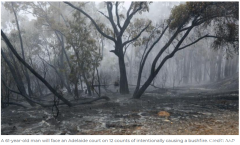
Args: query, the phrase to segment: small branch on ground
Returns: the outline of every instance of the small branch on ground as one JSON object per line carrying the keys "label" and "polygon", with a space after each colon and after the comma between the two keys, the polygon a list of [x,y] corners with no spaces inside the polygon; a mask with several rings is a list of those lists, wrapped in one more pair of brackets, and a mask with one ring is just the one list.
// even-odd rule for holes
{"label": "small branch on ground", "polygon": [[1,102],[4,104],[14,105],[19,106],[24,108],[28,108],[27,107],[19,103],[13,102]]}

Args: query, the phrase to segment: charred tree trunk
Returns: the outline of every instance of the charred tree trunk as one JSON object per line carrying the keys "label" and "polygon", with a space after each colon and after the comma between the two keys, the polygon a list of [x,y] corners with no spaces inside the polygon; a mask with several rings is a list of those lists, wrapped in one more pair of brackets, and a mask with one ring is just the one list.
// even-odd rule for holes
{"label": "charred tree trunk", "polygon": [[41,76],[28,64],[22,59],[13,47],[12,45],[2,30],[1,31],[1,35],[3,39],[6,44],[10,49],[19,61],[21,63],[31,72],[40,80],[46,85],[51,92],[66,104],[70,107],[71,106],[73,105],[66,99],[55,90],[45,79]]}
{"label": "charred tree trunk", "polygon": [[[127,78],[125,65],[124,58],[123,47],[128,44],[138,39],[141,35],[148,27],[151,23],[150,23],[139,32],[135,37],[130,40],[128,40],[123,43],[122,41],[123,35],[125,31],[128,27],[134,15],[143,8],[144,2],[141,2],[140,5],[133,10],[132,9],[130,6],[128,10],[127,11],[126,18],[122,25],[121,25],[120,21],[120,17],[118,13],[118,8],[119,4],[117,1],[114,5],[112,2],[106,2],[108,14],[107,18],[111,24],[113,29],[114,35],[113,37],[104,33],[99,26],[94,20],[91,16],[82,9],[78,7],[77,7],[72,4],[68,2],[64,2],[73,8],[79,11],[83,14],[88,18],[90,19],[93,24],[96,28],[99,33],[104,37],[110,40],[115,43],[115,50],[110,51],[113,52],[117,55],[119,61],[120,77],[120,93],[123,94],[127,94],[129,93],[128,82]],[[113,8],[115,5],[115,12],[117,20],[117,25],[115,22],[113,14]]]}
{"label": "charred tree trunk", "polygon": [[5,54],[5,53],[1,48],[1,52],[2,56],[7,64],[14,79],[18,89],[21,94],[31,106],[33,106],[36,104],[30,100],[32,99],[29,99],[25,89],[24,86],[24,84],[21,78],[22,77],[18,77],[16,72],[14,68],[10,62]]}
{"label": "charred tree trunk", "polygon": [[185,47],[180,48],[180,46],[185,39],[188,35],[192,29],[193,27],[194,26],[189,27],[189,28],[182,37],[180,41],[177,44],[174,49],[171,53],[164,57],[160,64],[156,67],[157,61],[158,61],[160,57],[163,53],[169,46],[175,38],[178,35],[181,28],[181,26],[180,26],[169,40],[159,52],[155,58],[153,62],[151,67],[151,71],[149,76],[147,80],[139,90],[134,93],[133,98],[135,99],[139,99],[151,83],[156,76],[167,60],[173,57],[177,51],[178,51],[185,48]]}
{"label": "charred tree trunk", "polygon": [[120,93],[123,94],[129,94],[128,82],[126,73],[126,69],[124,59],[123,53],[119,55],[118,60],[119,58],[119,62],[120,78]]}
{"label": "charred tree trunk", "polygon": [[77,82],[74,82],[74,94],[77,99],[79,96],[78,91],[78,87]]}
{"label": "charred tree trunk", "polygon": [[126,68],[124,58],[123,48],[121,39],[120,37],[117,43],[115,43],[115,50],[110,52],[113,52],[118,58],[119,63],[120,77],[120,94],[129,94],[128,82],[127,77]]}
{"label": "charred tree trunk", "polygon": [[[20,29],[17,16],[16,12],[13,6],[13,2],[11,3],[12,5],[12,7],[15,18],[16,23],[18,31],[18,33],[20,41],[22,53],[23,60],[25,61],[25,56],[23,47],[23,43]],[[28,96],[29,94],[30,98],[33,93],[31,87],[31,83],[30,78],[28,72],[28,70],[24,67],[25,68],[23,72],[24,72],[24,74],[26,77],[28,89]]]}
{"label": "charred tree trunk", "polygon": [[[151,52],[153,48],[162,37],[165,33],[165,32],[168,28],[168,26],[166,26],[163,31],[162,33],[157,39],[151,46],[148,50],[147,46],[148,48],[148,45],[146,45],[145,50],[146,53],[143,54],[146,54],[142,56],[140,63],[138,74],[137,83],[133,96],[133,98],[140,98],[139,93],[140,95],[139,90],[141,81],[142,73],[144,66],[148,57],[150,52]],[[170,42],[169,44],[165,44],[167,45],[165,46],[166,48],[163,48],[162,49],[159,53],[163,53],[165,51],[163,50],[167,48],[167,46],[170,45]],[[176,32],[175,34],[176,36],[178,32]],[[142,94],[145,90],[142,92],[141,90]],[[174,39],[170,40],[173,41],[173,40]],[[161,54],[159,56],[160,58]]]}

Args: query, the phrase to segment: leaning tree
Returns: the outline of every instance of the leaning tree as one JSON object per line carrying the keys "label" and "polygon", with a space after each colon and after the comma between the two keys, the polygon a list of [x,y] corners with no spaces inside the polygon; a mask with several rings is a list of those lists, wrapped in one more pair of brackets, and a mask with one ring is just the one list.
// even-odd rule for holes
{"label": "leaning tree", "polygon": [[[145,91],[159,72],[167,60],[173,57],[175,53],[188,47],[196,43],[205,38],[213,38],[214,40],[212,46],[216,48],[220,46],[227,46],[234,49],[236,51],[238,51],[238,10],[239,12],[238,2],[186,2],[188,3],[181,4],[172,9],[171,14],[166,24],[163,28],[159,36],[152,44],[146,43],[145,51],[142,56],[138,73],[137,85],[132,98],[140,98]],[[171,33],[171,35],[166,43],[159,50],[154,59],[150,68],[150,73],[147,79],[142,86],[140,83],[142,76],[142,72],[146,61],[154,46],[161,41],[168,29]],[[193,41],[185,45],[184,40],[189,37],[190,37],[191,31],[196,30],[197,27],[200,35]],[[214,34],[210,34],[204,30],[210,28],[214,28]],[[169,48],[172,43],[174,47],[167,55],[163,55]]]}

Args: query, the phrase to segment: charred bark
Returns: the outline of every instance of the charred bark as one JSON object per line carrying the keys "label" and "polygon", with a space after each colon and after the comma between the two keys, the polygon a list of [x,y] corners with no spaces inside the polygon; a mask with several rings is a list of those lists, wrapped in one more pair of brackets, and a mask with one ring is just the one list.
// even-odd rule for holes
{"label": "charred bark", "polygon": [[176,46],[172,52],[168,55],[164,57],[164,58],[158,66],[156,69],[155,67],[160,57],[163,53],[169,46],[178,34],[180,33],[182,26],[179,26],[179,27],[174,34],[170,39],[166,45],[162,48],[155,58],[153,62],[151,67],[151,71],[149,76],[147,80],[139,90],[135,91],[134,95],[133,96],[134,99],[139,99],[151,83],[158,73],[167,60],[173,57],[176,52],[180,50],[185,48],[186,47],[181,47],[180,49],[180,46],[185,39],[188,35],[192,29],[193,27],[194,26],[189,27],[189,28],[185,33]]}
{"label": "charred bark", "polygon": [[55,70],[55,71],[59,78],[61,82],[64,86],[65,88],[66,86],[67,91],[71,96],[72,94],[72,93],[69,85],[65,83],[64,78],[63,77],[57,69],[56,67],[49,63],[38,55],[39,58],[46,63]]}
{"label": "charred bark", "polygon": [[24,87],[24,84],[21,77],[18,77],[16,72],[14,68],[10,62],[5,54],[5,53],[1,48],[1,52],[2,56],[7,64],[13,77],[18,89],[21,94],[31,106],[34,106],[35,104],[28,96]]}
{"label": "charred bark", "polygon": [[[22,57],[25,62],[25,56],[24,51],[22,38],[20,29],[17,16],[16,12],[13,6],[13,2],[11,3],[12,5],[12,7],[15,18],[18,31],[18,35],[19,35],[20,42],[22,53]],[[29,75],[27,70],[25,67],[24,71],[23,71],[26,77],[28,89],[28,96],[29,94],[30,98],[33,93],[31,87],[31,83]]]}
{"label": "charred bark", "polygon": [[14,105],[19,106],[24,108],[28,108],[22,104],[14,102],[2,102],[3,104]]}
{"label": "charred bark", "polygon": [[98,25],[93,18],[82,9],[73,5],[73,4],[68,2],[64,2],[73,8],[79,11],[83,14],[88,18],[89,18],[99,33],[104,37],[114,42],[115,44],[115,50],[111,50],[111,52],[115,53],[118,58],[119,62],[120,78],[120,93],[123,94],[127,94],[129,93],[128,82],[126,73],[126,69],[124,59],[123,47],[128,44],[138,39],[141,35],[148,27],[150,23],[138,33],[135,37],[130,40],[123,42],[122,41],[123,34],[129,25],[134,15],[143,8],[144,2],[142,2],[134,9],[133,10],[130,6],[129,8],[126,15],[127,16],[121,27],[120,21],[120,17],[118,13],[118,8],[119,4],[120,3],[116,2],[115,7],[115,12],[117,20],[117,25],[114,21],[113,12],[113,6],[112,2],[106,2],[107,8],[108,16],[103,13],[99,11],[110,23],[112,27],[114,34],[113,36],[108,35],[102,31],[102,30]]}
{"label": "charred bark", "polygon": [[129,94],[128,82],[127,77],[125,64],[124,60],[124,56],[121,48],[120,50],[119,48],[120,52],[118,58],[119,62],[120,78],[120,93],[123,94]]}
{"label": "charred bark", "polygon": [[10,49],[19,61],[21,63],[31,72],[34,74],[32,75],[34,75],[46,85],[46,88],[47,86],[49,90],[61,100],[70,107],[71,106],[73,105],[66,99],[57,92],[45,79],[41,76],[28,64],[22,59],[13,47],[11,43],[10,42],[7,37],[1,29],[1,35],[3,39],[6,44]]}

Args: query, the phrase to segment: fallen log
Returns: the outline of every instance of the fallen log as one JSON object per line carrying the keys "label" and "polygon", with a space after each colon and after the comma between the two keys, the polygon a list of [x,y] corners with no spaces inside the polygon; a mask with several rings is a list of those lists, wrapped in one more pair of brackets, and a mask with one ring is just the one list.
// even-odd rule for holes
{"label": "fallen log", "polygon": [[[96,101],[100,100],[104,100],[109,101],[110,99],[110,98],[106,96],[103,96],[89,100],[81,102],[74,102],[68,101],[71,102],[73,108],[73,106],[74,106],[86,104],[90,104]],[[53,103],[47,104],[37,103],[43,107],[52,107],[53,105]],[[62,102],[57,105],[66,105],[66,104]],[[75,101],[77,100],[72,100]]]}
{"label": "fallen log", "polygon": [[103,100],[101,99],[108,101],[110,100],[110,98],[106,96],[100,96],[102,97],[95,98],[91,100],[85,101],[84,102],[72,103],[74,107],[75,106],[85,104],[91,104],[91,103],[99,100]]}
{"label": "fallen log", "polygon": [[19,106],[24,108],[28,108],[27,107],[19,103],[13,102],[1,102],[4,104],[14,105]]}

